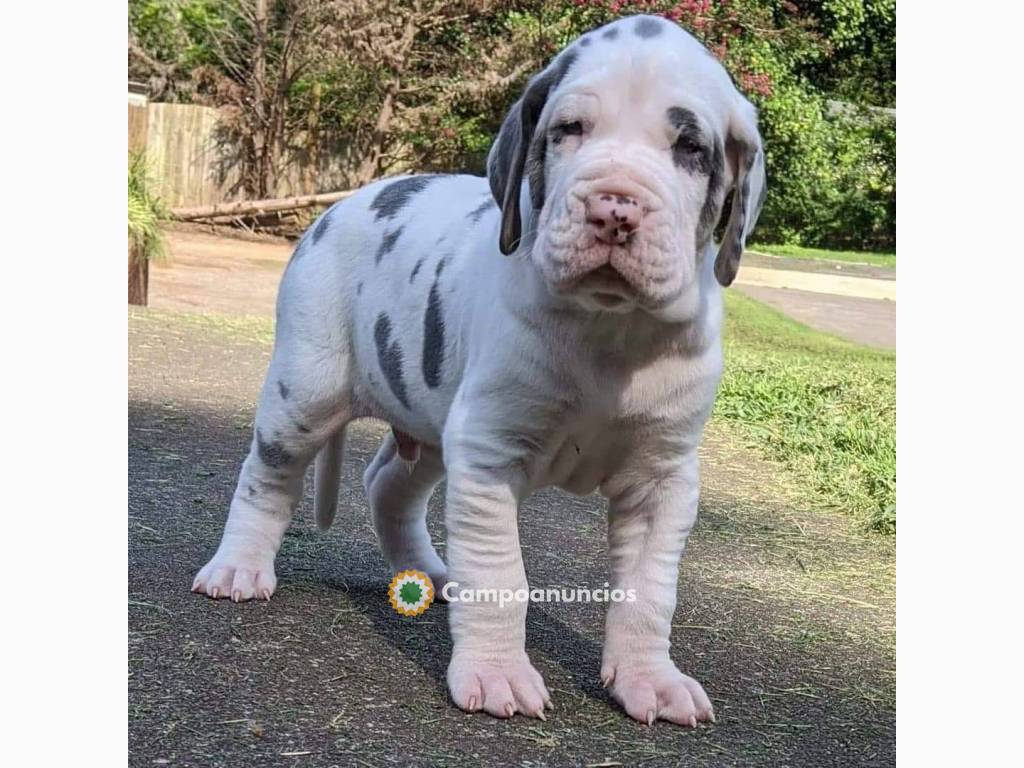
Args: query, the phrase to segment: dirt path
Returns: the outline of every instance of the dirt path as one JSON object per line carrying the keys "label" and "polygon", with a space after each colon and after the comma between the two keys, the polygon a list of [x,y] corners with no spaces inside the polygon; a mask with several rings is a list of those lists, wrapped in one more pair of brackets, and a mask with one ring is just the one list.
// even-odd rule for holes
{"label": "dirt path", "polygon": [[156,309],[231,315],[257,315],[273,317],[278,284],[295,245],[283,239],[268,241],[250,241],[207,233],[197,228],[168,231],[169,259],[165,264],[153,264],[150,271],[150,306]]}
{"label": "dirt path", "polygon": [[[249,241],[220,236],[193,227],[169,232],[170,261],[151,268],[150,305],[155,309],[233,315],[255,315],[273,317],[278,283],[294,246],[286,241]],[[814,271],[780,270],[771,268],[778,260],[756,257],[741,269],[736,288],[777,308],[810,326],[866,344],[895,348],[895,301],[861,297],[865,291],[872,296],[872,286],[881,286],[882,293],[894,295],[895,280],[869,279],[868,273],[839,277]],[[854,290],[855,296],[835,295],[821,292],[831,284],[839,291]]]}
{"label": "dirt path", "polygon": [[[461,713],[449,704],[443,679],[450,645],[445,606],[433,606],[420,618],[400,618],[384,598],[388,573],[376,547],[359,478],[382,430],[376,423],[358,424],[350,442],[338,521],[326,535],[315,530],[307,494],[278,558],[279,590],[271,602],[234,605],[189,594],[192,575],[214,551],[250,434],[253,403],[269,357],[269,322],[187,317],[146,310],[129,311],[129,736],[131,765],[458,766],[612,766],[889,765],[895,762],[895,554],[890,542],[853,533],[844,518],[794,505],[774,467],[752,459],[751,451],[713,425],[703,451],[704,487],[701,514],[683,564],[673,638],[674,660],[704,683],[715,705],[719,724],[690,731],[660,723],[651,729],[629,720],[604,693],[598,680],[603,610],[595,604],[548,604],[530,609],[527,645],[558,706],[546,723],[522,719],[505,722]],[[520,527],[531,586],[600,585],[606,580],[604,508],[597,498],[542,492],[525,504]],[[435,539],[444,542],[439,497],[433,498],[430,521]]]}

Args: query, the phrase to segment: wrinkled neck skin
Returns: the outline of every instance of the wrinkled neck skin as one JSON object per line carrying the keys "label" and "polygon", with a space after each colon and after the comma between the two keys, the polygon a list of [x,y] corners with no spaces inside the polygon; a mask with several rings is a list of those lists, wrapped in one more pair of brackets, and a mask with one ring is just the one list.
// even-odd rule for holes
{"label": "wrinkled neck skin", "polygon": [[638,367],[653,356],[660,356],[667,348],[689,356],[697,355],[718,342],[721,322],[721,288],[714,276],[713,266],[715,251],[710,240],[697,250],[695,278],[671,304],[655,309],[638,308],[628,313],[593,311],[583,308],[569,297],[556,295],[544,280],[535,262],[544,256],[532,253],[536,243],[536,222],[540,212],[524,206],[527,211],[522,241],[514,254],[507,256],[501,288],[505,305],[518,317],[530,316],[534,322],[559,326],[562,341],[578,343],[582,349],[591,351],[602,364],[633,363]]}

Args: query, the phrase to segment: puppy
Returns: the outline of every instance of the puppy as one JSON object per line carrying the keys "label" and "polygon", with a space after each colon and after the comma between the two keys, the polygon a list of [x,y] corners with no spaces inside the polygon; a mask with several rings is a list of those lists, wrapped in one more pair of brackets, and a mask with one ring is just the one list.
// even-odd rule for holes
{"label": "puppy", "polygon": [[[601,678],[629,715],[648,724],[659,718],[690,727],[713,718],[712,705],[699,683],[677,670],[669,654],[679,560],[696,518],[699,486],[697,448],[721,376],[721,291],[736,275],[745,240],[756,222],[765,190],[764,157],[754,109],[737,91],[724,69],[694,38],[665,18],[638,16],[619,20],[580,37],[534,77],[509,112],[488,157],[487,177],[422,175],[378,181],[328,210],[302,239],[280,284],[274,352],[257,410],[252,448],[241,470],[220,547],[195,580],[193,589],[215,598],[269,598],[275,587],[274,558],[301,494],[304,469],[316,457],[315,519],[326,529],[334,518],[345,427],[356,418],[375,417],[393,425],[364,477],[380,547],[394,570],[415,569],[428,573],[439,591],[449,580],[469,589],[521,590],[528,588],[517,533],[517,508],[521,499],[544,485],[608,497],[611,589],[634,590],[637,600],[609,604]],[[453,647],[447,678],[453,701],[464,710],[541,717],[550,697],[525,648],[526,603],[453,602],[449,608]],[[425,523],[427,499],[442,477],[446,477],[447,566],[435,553]],[[730,190],[733,197],[721,246],[711,239]]]}

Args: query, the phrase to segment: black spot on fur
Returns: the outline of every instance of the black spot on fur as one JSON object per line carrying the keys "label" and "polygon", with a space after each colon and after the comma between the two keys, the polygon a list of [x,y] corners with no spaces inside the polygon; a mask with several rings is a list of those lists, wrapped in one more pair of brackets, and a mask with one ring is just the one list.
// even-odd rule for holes
{"label": "black spot on fur", "polygon": [[403,231],[403,227],[401,226],[393,231],[384,235],[380,246],[375,256],[375,263],[379,264],[384,256],[389,253],[394,249],[397,242]]}
{"label": "black spot on fur", "polygon": [[426,257],[421,257],[416,263],[410,275],[409,280],[410,284],[412,283],[419,272],[421,268]]}
{"label": "black spot on fur", "polygon": [[490,196],[485,200],[475,209],[468,214],[468,218],[475,223],[479,221],[486,212],[496,208],[496,204]]}
{"label": "black spot on fur", "polygon": [[640,18],[633,30],[637,36],[645,39],[649,39],[661,34],[663,25],[661,21],[653,17],[645,17]]}
{"label": "black spot on fur", "polygon": [[420,175],[400,179],[387,185],[378,193],[369,207],[375,211],[375,221],[383,218],[392,219],[406,206],[415,195],[423,190],[434,180],[439,177],[435,175]]}
{"label": "black spot on fur", "polygon": [[283,444],[280,440],[275,440],[269,443],[263,440],[262,432],[257,428],[256,434],[258,455],[260,459],[266,466],[277,469],[290,464],[293,458],[291,454],[286,450]]}
{"label": "black spot on fur", "polygon": [[609,40],[613,40],[617,38],[618,34],[618,28],[609,28],[602,33],[602,37]]}
{"label": "black spot on fur", "polygon": [[256,491],[255,487],[251,484],[250,483],[247,487],[248,495],[250,496],[254,496],[256,495]]}
{"label": "black spot on fur", "polygon": [[674,164],[688,172],[709,175],[713,172],[713,147],[709,146],[703,134],[699,120],[693,112],[681,107],[672,107],[667,110],[668,121],[680,132],[672,148]]}
{"label": "black spot on fur", "polygon": [[311,430],[308,426],[297,422],[296,427],[299,432],[305,434],[309,434]]}
{"label": "black spot on fur", "polygon": [[591,44],[591,40],[588,36],[584,36],[580,38],[579,43],[580,46],[585,47],[589,46]]}
{"label": "black spot on fur", "polygon": [[445,354],[445,327],[438,280],[434,281],[429,294],[428,302],[424,317],[424,333],[422,366],[424,379],[428,387],[433,389],[438,387],[441,382],[441,370]]}
{"label": "black spot on fur", "polygon": [[282,399],[287,400],[289,396],[290,391],[286,384],[280,380],[278,382],[278,388],[280,395]]}
{"label": "black spot on fur", "polygon": [[314,245],[318,243],[321,238],[326,234],[330,226],[331,211],[330,209],[323,214],[313,231],[312,238]]}
{"label": "black spot on fur", "polygon": [[447,265],[448,261],[448,257],[442,257],[439,261],[435,269],[435,277],[439,277]]}
{"label": "black spot on fur", "polygon": [[407,393],[402,370],[403,356],[400,346],[397,341],[391,344],[391,322],[386,313],[382,312],[378,317],[374,329],[374,336],[377,349],[379,365],[395,397],[405,408],[409,408]]}
{"label": "black spot on fur", "polygon": [[703,133],[700,122],[694,112],[681,107],[672,107],[667,110],[667,119],[679,132],[678,137],[672,148],[674,164],[689,173],[708,177],[707,190],[696,232],[696,244],[698,252],[702,252],[712,236],[719,219],[724,203],[723,181],[725,156],[722,140],[717,136],[708,137]]}
{"label": "black spot on fur", "polygon": [[363,283],[361,280],[357,285],[357,296],[360,296],[362,292],[363,288]]}

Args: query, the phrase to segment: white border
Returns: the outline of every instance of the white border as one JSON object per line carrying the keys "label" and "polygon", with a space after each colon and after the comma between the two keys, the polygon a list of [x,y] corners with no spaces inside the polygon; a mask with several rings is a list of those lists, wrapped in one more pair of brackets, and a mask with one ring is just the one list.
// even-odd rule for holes
{"label": "white border", "polygon": [[997,3],[902,2],[898,6],[899,164],[900,279],[898,424],[899,428],[899,688],[902,758],[928,766],[1004,764],[1017,749],[1020,674],[1017,591],[1022,505],[1019,499],[1022,351],[1020,309],[1024,302],[1024,261],[1018,253],[1021,218],[1018,122],[1022,43],[1017,5]]}
{"label": "white border", "polygon": [[106,765],[127,761],[126,683],[127,569],[126,481],[125,178],[125,5],[116,3],[15,4],[4,10],[4,44],[0,48],[4,121],[0,124],[5,199],[3,223],[4,289],[0,309],[4,338],[4,473],[10,493],[4,495],[5,646],[5,761],[11,764],[77,764],[87,755]]}

